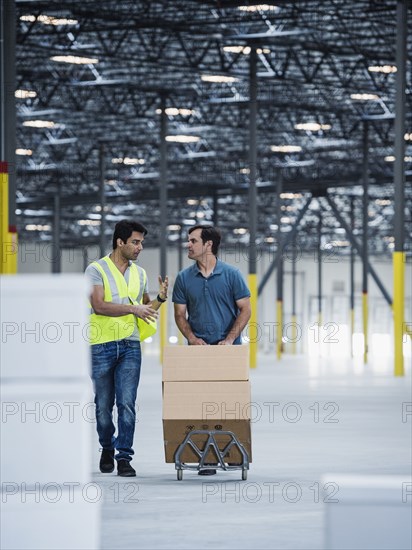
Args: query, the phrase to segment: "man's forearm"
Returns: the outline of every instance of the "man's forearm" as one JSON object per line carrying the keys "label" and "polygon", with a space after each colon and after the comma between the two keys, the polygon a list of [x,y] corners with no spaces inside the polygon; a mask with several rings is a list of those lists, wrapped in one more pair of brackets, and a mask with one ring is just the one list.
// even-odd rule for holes
{"label": "man's forearm", "polygon": [[177,316],[176,315],[175,320],[175,321],[180,331],[183,335],[188,341],[195,336],[190,326],[190,325],[185,317]]}
{"label": "man's forearm", "polygon": [[101,315],[112,317],[117,317],[129,314],[136,314],[134,306],[131,304],[117,304],[110,302],[103,302],[94,306],[92,305],[93,309],[96,314]]}
{"label": "man's forearm", "polygon": [[234,322],[226,338],[233,341],[240,336],[241,333],[246,326],[250,318],[251,313],[249,309],[245,309],[240,311],[238,316]]}

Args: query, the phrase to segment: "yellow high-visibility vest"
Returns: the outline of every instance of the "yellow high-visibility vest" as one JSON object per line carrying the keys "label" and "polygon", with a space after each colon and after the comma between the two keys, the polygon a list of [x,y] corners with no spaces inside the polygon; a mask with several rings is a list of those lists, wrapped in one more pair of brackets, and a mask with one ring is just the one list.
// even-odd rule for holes
{"label": "yellow high-visibility vest", "polygon": [[[111,257],[107,256],[91,264],[99,271],[103,278],[104,294],[104,301],[122,304],[141,304],[143,299],[143,295],[147,277],[145,270],[133,263],[130,266],[129,281],[127,283],[124,277],[110,258]],[[132,314],[115,317],[96,314],[91,308],[90,321],[89,340],[92,345],[122,340],[131,336],[135,329],[137,324],[141,341],[154,334],[157,330],[156,321],[151,322],[149,324]]]}

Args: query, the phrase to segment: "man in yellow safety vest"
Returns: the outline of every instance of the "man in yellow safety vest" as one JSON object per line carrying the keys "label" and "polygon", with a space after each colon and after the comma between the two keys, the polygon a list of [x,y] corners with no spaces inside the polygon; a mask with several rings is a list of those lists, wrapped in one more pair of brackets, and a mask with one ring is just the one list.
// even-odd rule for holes
{"label": "man in yellow safety vest", "polygon": [[[161,304],[167,300],[168,276],[163,280],[159,275],[159,292],[156,299],[150,300],[148,292],[147,278],[145,270],[134,263],[143,248],[143,242],[148,230],[142,225],[134,221],[122,220],[116,224],[113,236],[113,251],[108,255],[90,264],[85,271],[92,284],[90,320],[90,337],[92,360],[92,376],[95,394],[97,430],[102,451],[99,467],[102,473],[111,473],[114,469],[114,459],[116,459],[118,476],[131,477],[137,475],[130,463],[133,455],[133,441],[136,417],[135,405],[140,375],[141,359],[140,341],[156,331],[156,320]],[[117,438],[114,435],[116,430],[113,420],[113,409],[116,402],[118,414]]]}

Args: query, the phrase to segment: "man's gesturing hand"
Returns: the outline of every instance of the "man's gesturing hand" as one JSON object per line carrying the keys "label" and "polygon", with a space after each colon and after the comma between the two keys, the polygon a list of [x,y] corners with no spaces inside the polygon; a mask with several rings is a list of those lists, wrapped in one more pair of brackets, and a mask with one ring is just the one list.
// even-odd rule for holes
{"label": "man's gesturing hand", "polygon": [[165,278],[163,281],[161,276],[158,277],[159,285],[159,295],[162,300],[166,300],[168,296],[168,276],[165,276]]}
{"label": "man's gesturing hand", "polygon": [[158,312],[148,305],[144,305],[140,304],[134,306],[134,314],[138,317],[145,321],[147,323],[152,322],[150,321],[155,321],[158,316]]}

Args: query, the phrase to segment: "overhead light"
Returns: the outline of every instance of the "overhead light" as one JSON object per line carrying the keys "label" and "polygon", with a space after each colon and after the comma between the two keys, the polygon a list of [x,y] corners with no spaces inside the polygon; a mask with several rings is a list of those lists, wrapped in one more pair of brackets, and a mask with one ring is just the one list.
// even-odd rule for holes
{"label": "overhead light", "polygon": [[141,165],[145,164],[145,160],[140,158],[134,158],[126,157],[123,159],[123,163],[126,165]]}
{"label": "overhead light", "polygon": [[[387,156],[385,156],[384,159],[387,162],[394,162],[395,160],[395,156],[391,155]],[[412,162],[412,156],[405,156],[404,159],[405,162]]]}
{"label": "overhead light", "polygon": [[377,65],[379,66],[369,66],[367,71],[387,74],[394,73],[397,71],[397,67],[393,65],[385,65],[381,66]]}
{"label": "overhead light", "polygon": [[20,17],[20,20],[27,22],[33,22],[37,20],[36,16],[32,15],[24,15]]}
{"label": "overhead light", "polygon": [[248,168],[243,168],[239,170],[239,173],[248,175],[249,173],[250,175],[250,169]]}
{"label": "overhead light", "polygon": [[181,229],[181,226],[177,224],[172,224],[167,226],[167,229],[171,231],[177,231]]}
{"label": "overhead light", "polygon": [[248,231],[248,229],[242,227],[240,228],[236,228],[232,231],[236,234],[243,235],[247,233]]}
{"label": "overhead light", "polygon": [[270,243],[274,243],[275,241],[274,237],[267,237],[263,240],[265,240],[265,242]]}
{"label": "overhead light", "polygon": [[193,206],[198,204],[200,202],[196,199],[188,199],[187,202],[187,204]]}
{"label": "overhead light", "polygon": [[165,137],[166,141],[170,142],[181,143],[194,143],[199,141],[200,137],[196,136],[184,135],[170,135]]}
{"label": "overhead light", "polygon": [[288,224],[292,222],[290,221],[292,221],[290,217],[281,217],[280,222],[283,223]]}
{"label": "overhead light", "polygon": [[65,25],[77,25],[79,20],[66,18],[61,18],[50,16],[45,15],[41,15],[37,17],[37,20],[41,22],[46,25],[62,26]]}
{"label": "overhead light", "polygon": [[252,49],[248,46],[224,46],[223,49],[225,52],[238,54],[241,53],[245,55],[249,55]]}
{"label": "overhead light", "polygon": [[34,98],[38,95],[37,94],[35,91],[31,90],[28,90],[20,89],[15,91],[15,98],[22,99]]}
{"label": "overhead light", "polygon": [[306,123],[300,123],[295,125],[295,129],[301,130],[312,131],[327,130],[331,129],[331,125],[327,124],[322,124],[314,122],[310,122]]}
{"label": "overhead light", "polygon": [[32,154],[32,150],[28,149],[19,148],[15,150],[15,154],[17,155],[24,156],[31,156]]}
{"label": "overhead light", "polygon": [[387,206],[391,205],[392,201],[389,199],[376,199],[374,203],[380,206]]}
{"label": "overhead light", "polygon": [[113,179],[108,179],[110,180],[105,180],[105,184],[113,186],[117,184],[117,180]]}
{"label": "overhead light", "polygon": [[[165,109],[165,113],[169,116],[179,116],[177,115],[185,116],[189,116],[194,114],[196,110],[184,108],[178,108],[170,107]],[[156,114],[161,114],[162,110],[160,109],[156,109]]]}
{"label": "overhead light", "polygon": [[270,148],[272,152],[278,152],[287,153],[295,152],[299,152],[303,151],[301,146],[291,145],[282,145],[278,146],[271,146]]}
{"label": "overhead light", "polygon": [[25,226],[25,229],[28,231],[49,231],[51,230],[51,226],[49,225],[43,225],[29,224]]}
{"label": "overhead light", "polygon": [[41,15],[37,16],[31,15],[24,15],[20,17],[20,20],[27,22],[33,22],[38,21],[46,25],[62,26],[65,25],[78,25],[78,20],[66,18],[49,16],[47,15]]}
{"label": "overhead light", "polygon": [[[281,199],[291,199],[302,198],[302,194],[300,193],[281,193],[280,196]],[[276,228],[277,230],[277,225]]]}
{"label": "overhead light", "polygon": [[366,101],[370,100],[372,101],[376,101],[380,99],[379,95],[368,93],[354,93],[350,95],[351,99],[355,100]]}
{"label": "overhead light", "polygon": [[412,132],[410,133],[405,133],[404,138],[407,141],[412,141]]}
{"label": "overhead light", "polygon": [[253,5],[250,5],[238,6],[239,11],[250,12],[266,11],[273,10],[278,10],[278,7],[273,5],[265,4],[257,4]]}
{"label": "overhead light", "polygon": [[96,58],[90,58],[71,55],[55,55],[57,56],[52,56],[50,59],[57,62],[76,64],[96,64],[100,61]]}
{"label": "overhead light", "polygon": [[29,120],[23,122],[23,126],[37,128],[54,128],[59,126],[54,122],[52,121],[40,120]]}
{"label": "overhead light", "polygon": [[191,226],[196,225],[196,221],[192,219],[184,219],[183,222],[184,225],[188,225]]}
{"label": "overhead light", "polygon": [[80,220],[78,220],[78,224],[82,226],[97,226],[101,225],[101,221],[100,220],[82,219]]}
{"label": "overhead light", "polygon": [[217,75],[201,75],[201,80],[205,82],[220,83],[232,83],[238,80],[237,78],[231,76]]}
{"label": "overhead light", "polygon": [[196,213],[196,217],[202,219],[205,217],[205,213],[201,211]]}
{"label": "overhead light", "polygon": [[334,240],[333,243],[334,246],[341,247],[346,247],[350,245],[350,242],[347,240],[341,240],[343,241],[338,240]]}
{"label": "overhead light", "polygon": [[135,165],[141,165],[145,164],[145,160],[140,158],[123,157],[120,157],[116,158],[112,158],[112,164],[116,164]]}
{"label": "overhead light", "polygon": [[270,49],[266,48],[260,49],[262,48],[259,48],[256,50],[257,54],[268,54],[272,51]]}

